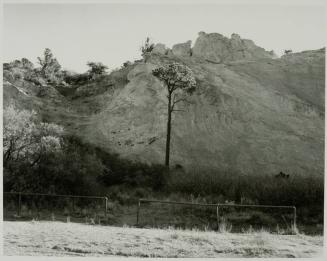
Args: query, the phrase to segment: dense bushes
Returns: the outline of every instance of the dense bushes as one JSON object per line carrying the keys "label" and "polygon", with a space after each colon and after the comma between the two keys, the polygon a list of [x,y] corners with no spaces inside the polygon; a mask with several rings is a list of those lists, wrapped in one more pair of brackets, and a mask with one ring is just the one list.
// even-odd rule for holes
{"label": "dense bushes", "polygon": [[20,60],[15,60],[9,63],[3,63],[3,71],[4,79],[10,82],[18,81],[23,79],[30,82],[34,83],[35,85],[42,86],[50,84],[56,86],[61,85],[65,86],[70,85],[81,85],[86,84],[93,82],[106,75],[107,66],[103,65],[102,63],[96,62],[88,62],[87,65],[91,68],[86,72],[81,74],[72,72],[66,70],[62,70],[62,68],[58,61],[54,56],[50,49],[46,48],[44,51],[42,56],[37,58],[38,60],[39,67],[34,67],[33,63],[28,60],[29,59],[24,58]]}
{"label": "dense bushes", "polygon": [[42,159],[37,165],[31,166],[24,162],[16,162],[16,171],[12,172],[7,172],[4,176],[4,190],[9,191],[37,192],[42,193],[71,194],[89,195],[90,194],[100,194],[104,193],[101,186],[97,181],[97,176],[104,171],[105,167],[92,151],[89,150],[83,146],[72,137],[64,137],[62,144],[62,148],[60,151],[52,152],[47,152],[43,154]]}
{"label": "dense bushes", "polygon": [[107,194],[108,188],[115,185],[123,185],[128,188],[137,187],[141,187],[158,190],[162,189],[165,184],[165,168],[159,165],[151,165],[136,163],[120,158],[116,155],[107,153],[100,149],[84,143],[78,138],[71,136],[67,136],[62,139],[61,151],[45,151],[42,155],[42,159],[36,164],[32,166],[29,162],[22,160],[23,161],[10,162],[10,169],[5,167],[4,176],[4,191],[17,191],[64,194],[95,195],[103,195]]}
{"label": "dense bushes", "polygon": [[42,160],[36,165],[32,167],[25,162],[17,163],[15,170],[12,174],[7,168],[4,172],[4,191],[24,191],[63,194],[90,195],[108,196],[110,200],[120,205],[136,204],[139,198],[152,198],[176,201],[191,201],[195,203],[218,203],[232,202],[246,204],[295,205],[298,210],[299,222],[307,224],[318,224],[323,222],[323,210],[324,188],[322,179],[305,177],[291,177],[287,179],[280,179],[273,176],[269,177],[263,177],[241,176],[211,172],[198,173],[194,172],[187,172],[180,168],[172,169],[169,174],[166,168],[160,165],[149,165],[130,161],[121,158],[117,155],[108,153],[101,149],[82,142],[76,137],[68,136],[63,138],[63,143],[61,151],[49,152],[43,155]]}
{"label": "dense bushes", "polygon": [[108,186],[119,185],[123,184],[128,186],[137,187],[150,187],[157,190],[163,189],[167,181],[167,175],[166,168],[161,165],[149,165],[144,163],[134,162],[124,159],[119,158],[117,154],[110,154],[98,148],[97,150],[97,154],[101,159],[104,164],[109,167],[106,170],[99,178],[102,182]]}
{"label": "dense bushes", "polygon": [[41,122],[35,112],[26,110],[19,110],[11,105],[4,109],[3,153],[4,171],[4,191],[38,192],[45,193],[53,192],[63,194],[97,194],[102,195],[106,194],[106,188],[115,185],[122,185],[132,187],[144,187],[159,190],[165,186],[166,169],[159,165],[149,165],[130,161],[104,151],[89,144],[84,143],[75,136],[65,136],[63,128],[57,125]]}
{"label": "dense bushes", "polygon": [[172,175],[168,186],[170,191],[180,192],[197,195],[221,195],[224,199],[233,201],[239,203],[246,200],[261,204],[292,205],[297,205],[297,206],[313,204],[323,204],[324,192],[323,177],[314,177],[292,176],[288,179],[278,178],[274,176],[263,176],[237,175],[237,173],[220,173],[215,171],[201,172],[202,173],[179,171]]}
{"label": "dense bushes", "polygon": [[4,165],[9,171],[14,172],[16,171],[18,165],[23,163],[31,166],[31,167],[40,162],[46,153],[60,150],[61,144],[61,136],[63,132],[63,128],[55,124],[44,123],[39,121],[35,112],[26,110],[19,111],[12,104],[4,109],[3,114],[4,127],[3,130],[3,159]]}
{"label": "dense bushes", "polygon": [[282,179],[272,176],[266,177],[240,176],[236,174],[211,172],[187,172],[180,168],[172,169],[169,173],[163,165],[149,165],[120,158],[118,155],[109,153],[99,148],[84,143],[76,137],[68,136],[63,138],[61,151],[49,152],[44,154],[41,161],[36,165],[32,167],[23,162],[16,163],[14,174],[9,174],[9,170],[5,168],[4,179],[5,190],[21,190],[43,192],[47,192],[52,189],[57,193],[90,194],[108,194],[115,186],[129,192],[131,197],[148,197],[152,195],[149,191],[154,191],[159,196],[158,191],[162,195],[179,195],[174,200],[182,200],[187,195],[192,195],[202,202],[213,203],[231,201],[236,203],[251,204],[286,205],[294,205],[298,207],[309,206],[313,208],[315,212],[322,211],[323,207],[324,191],[323,179],[319,178],[295,176],[288,179]]}
{"label": "dense bushes", "polygon": [[263,176],[237,175],[237,173],[218,173],[214,171],[202,172],[201,173],[193,172],[188,173],[184,171],[179,171],[171,175],[167,189],[171,192],[197,195],[198,198],[204,199],[206,203],[213,203],[231,201],[236,203],[249,204],[282,205],[293,205],[298,208],[300,219],[307,219],[316,220],[317,223],[322,222],[323,218],[324,194],[324,182],[323,177],[317,177],[291,176],[287,179],[280,178],[273,176]]}
{"label": "dense bushes", "polygon": [[65,74],[64,77],[64,81],[69,84],[72,85],[81,85],[85,84],[91,80],[92,76],[90,74],[86,73],[81,73],[83,74]]}
{"label": "dense bushes", "polygon": [[9,63],[3,63],[3,73],[4,79],[10,82],[20,81],[23,80],[31,82],[38,86],[43,86],[49,84],[59,84],[63,82],[61,67],[57,60],[53,56],[50,50],[46,49],[45,54],[44,52],[45,58],[43,59],[39,58],[40,63],[41,67],[37,67],[35,68],[32,62],[25,58],[23,58],[20,60],[16,60]]}

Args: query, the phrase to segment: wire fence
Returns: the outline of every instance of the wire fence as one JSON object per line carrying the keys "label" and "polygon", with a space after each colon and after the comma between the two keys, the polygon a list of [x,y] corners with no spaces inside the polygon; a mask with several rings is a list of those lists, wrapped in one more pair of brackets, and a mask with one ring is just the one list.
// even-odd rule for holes
{"label": "wire fence", "polygon": [[144,227],[148,226],[155,227],[175,227],[193,229],[193,228],[226,231],[241,232],[248,229],[260,229],[264,228],[270,231],[282,230],[287,231],[296,227],[296,206],[253,205],[233,204],[206,204],[186,202],[180,202],[140,199],[138,203],[136,222],[137,226]]}
{"label": "wire fence", "polygon": [[105,222],[107,218],[108,206],[108,198],[106,197],[91,196],[71,195],[63,195],[34,193],[12,192],[3,192],[3,206],[4,210],[3,212],[4,220],[28,220],[32,219],[43,220],[53,220],[77,222],[87,222],[96,223]]}
{"label": "wire fence", "polygon": [[[297,216],[295,206],[254,205],[232,204],[211,204],[188,202],[165,201],[157,200],[139,199],[136,211],[136,225],[140,227],[171,227],[187,229],[214,230],[223,231],[242,232],[249,228],[258,229],[265,228],[271,231],[282,230],[289,231],[290,228],[296,228]],[[33,219],[40,220],[64,221],[85,223],[111,224],[113,217],[118,225],[119,220],[124,213],[113,213],[117,211],[111,210],[111,215],[108,215],[108,198],[96,196],[62,195],[34,193],[12,192],[3,192],[3,212],[4,220],[29,220]],[[129,225],[135,225],[132,220]]]}

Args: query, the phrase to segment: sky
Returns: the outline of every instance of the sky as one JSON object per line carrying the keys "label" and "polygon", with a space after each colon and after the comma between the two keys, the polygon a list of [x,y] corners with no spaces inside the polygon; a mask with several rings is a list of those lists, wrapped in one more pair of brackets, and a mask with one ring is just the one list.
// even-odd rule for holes
{"label": "sky", "polygon": [[295,52],[325,47],[326,27],[325,15],[326,10],[320,6],[314,5],[283,5],[237,4],[231,5],[215,3],[203,3],[199,3],[170,4],[153,3],[149,2],[141,4],[123,3],[75,4],[5,4],[4,8],[3,57],[5,62],[24,57],[35,63],[45,48],[50,48],[62,67],[77,72],[83,72],[87,70],[86,62],[90,61],[101,62],[113,69],[120,67],[126,60],[133,61],[140,58],[140,47],[148,35],[155,43],[163,43],[170,47],[174,44],[192,40],[193,45],[200,31],[208,33],[217,32],[228,37],[233,33],[239,34],[242,38],[251,39],[258,45],[268,50],[273,50],[280,56],[285,49],[291,49]]}

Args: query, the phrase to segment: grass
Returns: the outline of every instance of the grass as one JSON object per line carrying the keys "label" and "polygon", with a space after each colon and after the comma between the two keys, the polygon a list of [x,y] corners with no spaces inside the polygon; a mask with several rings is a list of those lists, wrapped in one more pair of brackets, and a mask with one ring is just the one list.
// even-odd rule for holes
{"label": "grass", "polygon": [[47,256],[122,256],[145,257],[258,257],[316,257],[322,254],[323,236],[283,235],[271,234],[265,231],[253,231],[246,233],[219,233],[210,231],[163,229],[144,229],[129,227],[116,227],[57,222],[6,222],[3,227],[4,235],[4,254],[22,256],[38,255]]}
{"label": "grass", "polygon": [[222,218],[219,224],[219,232],[222,233],[230,233],[232,229],[232,225],[228,223],[225,219],[226,218]]}

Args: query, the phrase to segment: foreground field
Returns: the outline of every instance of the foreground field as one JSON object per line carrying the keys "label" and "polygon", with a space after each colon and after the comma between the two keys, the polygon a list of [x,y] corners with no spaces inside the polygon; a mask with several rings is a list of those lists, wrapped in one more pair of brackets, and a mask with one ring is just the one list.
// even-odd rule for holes
{"label": "foreground field", "polygon": [[55,222],[4,222],[4,254],[24,256],[31,255],[58,256],[123,256],[146,257],[316,257],[322,254],[323,237],[319,236],[291,235],[275,235],[263,232],[243,234],[174,230],[129,228],[125,227],[115,227]]}

